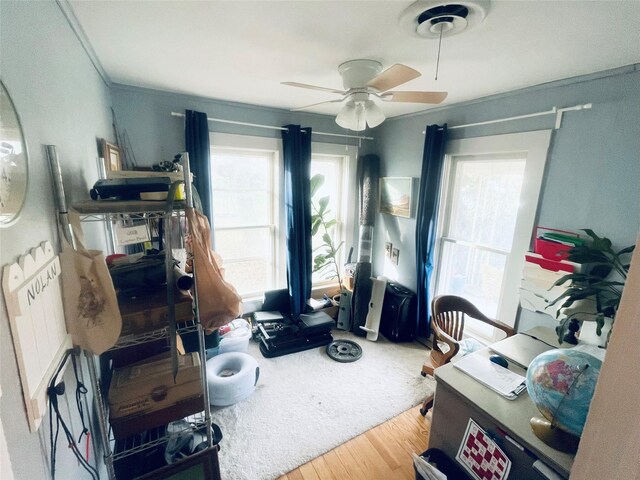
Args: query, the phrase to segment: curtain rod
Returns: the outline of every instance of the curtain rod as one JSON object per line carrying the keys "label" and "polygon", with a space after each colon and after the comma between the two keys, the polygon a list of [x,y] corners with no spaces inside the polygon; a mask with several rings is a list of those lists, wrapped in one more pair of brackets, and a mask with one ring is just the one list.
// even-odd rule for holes
{"label": "curtain rod", "polygon": [[[286,131],[288,129],[284,127],[266,125],[244,122],[215,118],[207,117],[207,120],[217,122],[224,123],[261,128],[276,130]],[[347,138],[352,138],[362,140],[374,140],[374,137],[361,136],[344,134],[330,133],[316,131],[312,131],[312,134],[318,135],[333,136]],[[185,114],[176,112],[171,112],[171,115],[177,117],[185,117]]]}
{"label": "curtain rod", "polygon": [[[585,109],[592,109],[592,103],[588,103],[586,104],[582,104],[570,107],[559,108],[554,106],[551,110],[516,116],[485,121],[447,127],[450,130],[485,125],[506,122],[533,117],[556,114],[556,121],[554,129],[559,129],[561,125],[563,113],[569,111],[577,111]],[[421,133],[425,134],[425,130]]]}

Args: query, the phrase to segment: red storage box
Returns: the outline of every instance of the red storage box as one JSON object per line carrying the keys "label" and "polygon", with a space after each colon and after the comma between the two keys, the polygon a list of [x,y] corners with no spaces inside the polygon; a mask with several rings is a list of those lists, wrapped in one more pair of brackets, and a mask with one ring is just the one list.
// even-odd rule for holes
{"label": "red storage box", "polygon": [[570,273],[575,273],[577,264],[572,262],[551,260],[544,258],[544,256],[538,256],[539,254],[533,254],[529,253],[525,255],[525,261],[528,262],[539,265],[541,267],[546,270],[556,272],[560,271]]}
{"label": "red storage box", "polygon": [[534,252],[539,254],[543,256],[544,258],[556,261],[563,260],[568,258],[568,251],[571,247],[569,246],[550,241],[540,238],[536,238],[534,245]]}
{"label": "red storage box", "polygon": [[574,236],[579,239],[579,235],[568,231],[542,227],[536,227],[536,231],[534,243],[534,252],[539,254],[547,259],[557,261],[568,259],[568,251],[573,247],[564,244],[540,238],[540,230],[547,231],[559,232]]}

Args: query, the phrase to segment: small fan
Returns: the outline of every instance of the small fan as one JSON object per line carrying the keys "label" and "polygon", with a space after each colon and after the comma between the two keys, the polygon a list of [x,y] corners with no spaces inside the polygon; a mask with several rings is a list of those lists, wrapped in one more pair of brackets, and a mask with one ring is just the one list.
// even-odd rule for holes
{"label": "small fan", "polygon": [[359,59],[346,62],[337,67],[342,78],[344,90],[340,90],[295,82],[281,82],[285,85],[316,90],[341,95],[340,99],[325,101],[293,109],[295,111],[304,110],[319,105],[346,102],[336,117],[336,123],[345,128],[357,131],[363,131],[367,125],[371,128],[381,124],[385,118],[383,111],[371,97],[375,97],[384,101],[395,102],[434,104],[441,103],[447,96],[447,92],[409,91],[391,91],[391,89],[417,78],[422,74],[412,68],[402,64],[396,64],[383,71],[380,63],[373,60]]}

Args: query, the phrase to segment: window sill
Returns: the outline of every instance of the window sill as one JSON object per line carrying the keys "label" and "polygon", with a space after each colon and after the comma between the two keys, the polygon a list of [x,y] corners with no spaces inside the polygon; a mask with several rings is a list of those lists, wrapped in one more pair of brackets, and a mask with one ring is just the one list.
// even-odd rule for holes
{"label": "window sill", "polygon": [[321,298],[326,294],[327,296],[331,298],[336,295],[340,293],[339,285],[336,283],[329,283],[331,284],[315,285],[312,286],[311,297],[316,299]]}

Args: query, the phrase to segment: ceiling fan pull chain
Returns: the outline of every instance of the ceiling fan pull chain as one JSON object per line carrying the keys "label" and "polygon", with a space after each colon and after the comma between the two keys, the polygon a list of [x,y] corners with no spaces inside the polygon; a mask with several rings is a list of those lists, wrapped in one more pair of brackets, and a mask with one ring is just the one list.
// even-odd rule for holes
{"label": "ceiling fan pull chain", "polygon": [[436,68],[435,79],[437,82],[438,77],[439,63],[441,47],[441,44],[443,32],[443,28],[440,28],[439,42],[438,46],[437,61]]}

